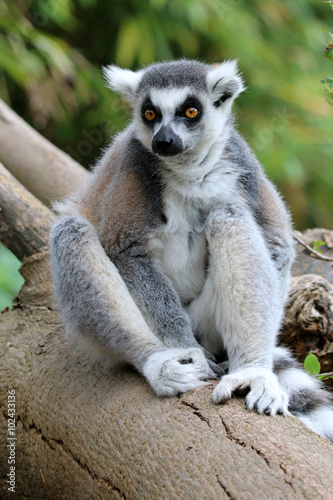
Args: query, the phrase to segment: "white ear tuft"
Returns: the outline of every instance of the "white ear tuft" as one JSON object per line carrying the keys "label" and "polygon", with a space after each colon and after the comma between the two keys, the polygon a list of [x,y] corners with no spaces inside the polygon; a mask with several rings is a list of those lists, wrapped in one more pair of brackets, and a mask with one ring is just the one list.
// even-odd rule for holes
{"label": "white ear tuft", "polygon": [[236,60],[228,60],[214,67],[208,72],[207,79],[208,88],[213,97],[215,107],[217,107],[226,101],[232,102],[241,92],[245,90],[245,86],[242,79],[239,74]]}
{"label": "white ear tuft", "polygon": [[103,67],[102,70],[105,78],[107,82],[107,86],[114,91],[119,93],[126,97],[130,102],[133,102],[135,97],[135,93],[139,83],[142,75],[142,71],[134,72],[130,70],[120,68],[114,65],[108,65],[110,66]]}

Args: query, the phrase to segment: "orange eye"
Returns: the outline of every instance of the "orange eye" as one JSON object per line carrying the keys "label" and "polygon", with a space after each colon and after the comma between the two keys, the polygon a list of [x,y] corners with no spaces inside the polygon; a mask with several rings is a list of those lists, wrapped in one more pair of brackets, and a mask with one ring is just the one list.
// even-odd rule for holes
{"label": "orange eye", "polygon": [[146,110],[144,114],[146,118],[146,119],[151,121],[155,119],[156,115],[157,114],[153,111],[148,109],[149,110]]}
{"label": "orange eye", "polygon": [[194,107],[189,107],[191,108],[186,109],[185,114],[186,117],[192,119],[196,117],[197,117],[198,113],[199,113],[198,109]]}

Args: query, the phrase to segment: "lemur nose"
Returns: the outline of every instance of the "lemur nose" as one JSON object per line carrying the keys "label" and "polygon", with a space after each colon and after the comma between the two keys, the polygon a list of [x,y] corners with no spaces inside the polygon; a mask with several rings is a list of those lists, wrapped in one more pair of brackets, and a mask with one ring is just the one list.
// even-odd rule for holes
{"label": "lemur nose", "polygon": [[156,144],[159,151],[163,151],[163,150],[167,151],[173,142],[174,142],[172,138],[168,139],[170,140],[156,140]]}
{"label": "lemur nose", "polygon": [[153,138],[152,144],[152,148],[153,152],[161,156],[168,157],[175,156],[183,152],[184,148],[183,143],[181,139],[172,129],[169,125],[165,126],[162,126]]}

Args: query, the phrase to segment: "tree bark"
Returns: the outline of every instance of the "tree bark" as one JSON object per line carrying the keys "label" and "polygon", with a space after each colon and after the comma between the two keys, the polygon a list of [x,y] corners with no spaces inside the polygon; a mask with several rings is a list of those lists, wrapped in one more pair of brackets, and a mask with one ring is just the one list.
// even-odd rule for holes
{"label": "tree bark", "polygon": [[0,240],[21,260],[25,257],[35,254],[45,247],[48,247],[49,231],[56,218],[47,207],[30,193],[0,164]]}
{"label": "tree bark", "polygon": [[[330,497],[333,459],[333,446],[309,430],[295,417],[269,417],[246,411],[243,399],[235,399],[223,405],[214,405],[211,400],[212,385],[177,397],[163,399],[155,397],[143,379],[129,368],[110,369],[96,365],[78,355],[64,336],[58,314],[42,295],[31,304],[21,298],[20,307],[4,314],[0,326],[0,347],[3,354],[0,399],[2,412],[0,468],[4,480],[9,472],[7,444],[8,391],[16,391],[16,498],[53,499],[178,499],[264,499],[281,498],[326,499]],[[47,255],[39,255],[39,260],[25,263],[36,283],[50,281],[40,271],[41,261],[47,262]],[[5,486],[2,498],[12,498]]]}
{"label": "tree bark", "polygon": [[[0,197],[1,237],[23,260],[21,271],[26,280],[13,310],[0,316],[0,347],[2,354],[2,368],[0,377],[1,435],[0,471],[2,479],[2,498],[13,498],[8,488],[9,459],[8,391],[15,391],[15,498],[52,499],[200,499],[267,499],[278,498],[329,499],[331,492],[331,474],[333,463],[333,445],[312,432],[293,416],[268,417],[247,411],[243,399],[234,399],[223,405],[214,405],[211,400],[212,385],[174,398],[157,398],[142,378],[128,367],[113,369],[95,364],[80,355],[66,338],[53,299],[46,234],[54,216],[4,170],[0,170]],[[329,294],[331,289],[324,284],[321,294]]]}
{"label": "tree bark", "polygon": [[39,134],[23,120],[0,99],[0,160],[11,173],[33,194],[47,206],[54,200],[60,199],[76,189],[86,176],[88,172],[65,153],[57,148]]}

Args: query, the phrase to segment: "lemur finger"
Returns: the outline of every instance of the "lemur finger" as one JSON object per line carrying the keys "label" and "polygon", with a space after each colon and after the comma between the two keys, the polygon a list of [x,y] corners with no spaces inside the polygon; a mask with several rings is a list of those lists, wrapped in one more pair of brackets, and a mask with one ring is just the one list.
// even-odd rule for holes
{"label": "lemur finger", "polygon": [[[245,399],[247,408],[250,410],[252,410],[256,408],[259,413],[263,413],[269,403],[273,398],[272,396],[269,396],[267,401],[267,393],[265,396],[265,389],[263,386],[259,387],[257,386],[249,391]],[[264,403],[258,407],[258,403],[263,398]]]}
{"label": "lemur finger", "polygon": [[213,402],[217,403],[225,401],[231,398],[233,392],[235,392],[238,388],[242,386],[244,381],[239,379],[233,375],[225,375],[213,391],[212,396]]}
{"label": "lemur finger", "polygon": [[266,399],[261,398],[258,402],[256,406],[258,413],[265,413],[274,416],[277,414],[288,414],[288,396],[285,392],[281,390],[278,394],[274,395],[274,397],[270,396],[265,396]]}

